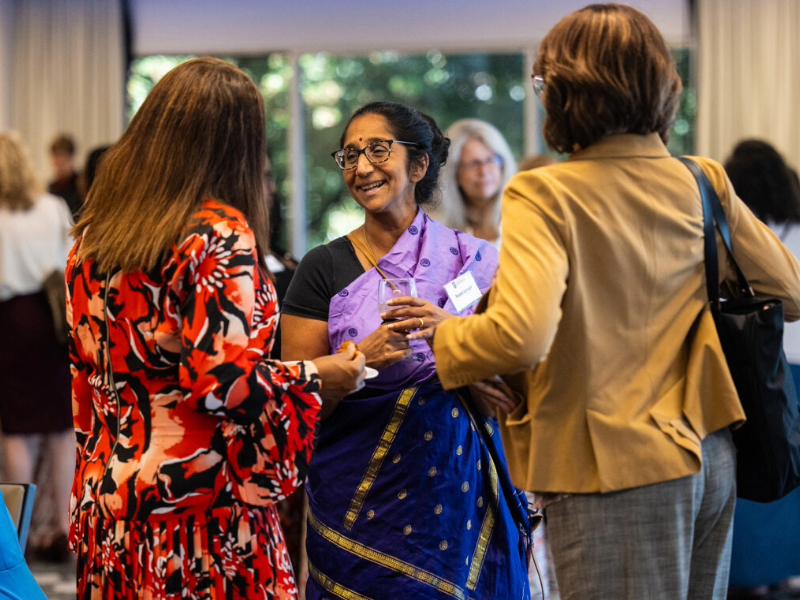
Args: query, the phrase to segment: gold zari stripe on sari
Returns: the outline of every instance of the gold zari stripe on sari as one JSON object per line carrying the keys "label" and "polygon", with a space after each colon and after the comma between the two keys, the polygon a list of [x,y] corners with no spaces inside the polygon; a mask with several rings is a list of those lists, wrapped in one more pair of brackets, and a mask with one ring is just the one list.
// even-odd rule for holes
{"label": "gold zari stripe on sari", "polygon": [[499,499],[498,494],[499,489],[498,482],[498,475],[493,461],[490,456],[489,465],[489,471],[492,497],[487,506],[486,513],[484,517],[475,551],[471,560],[469,574],[466,587],[473,592],[476,589],[489,543],[491,538],[496,521],[496,513]]}
{"label": "gold zari stripe on sari", "polygon": [[339,548],[358,557],[401,574],[433,588],[440,592],[448,595],[459,600],[468,600],[465,592],[454,584],[445,580],[440,577],[412,565],[394,557],[364,545],[342,535],[319,521],[310,510],[308,516],[308,522],[315,531],[327,541]]}
{"label": "gold zari stripe on sari", "polygon": [[418,388],[414,387],[403,390],[399,397],[389,422],[383,432],[360,483],[357,488],[343,522],[344,528],[349,531],[354,525],[362,508],[368,493],[375,481],[382,464],[399,430],[409,405],[416,393]]}
{"label": "gold zari stripe on sari", "polygon": [[311,576],[327,591],[345,600],[373,600],[370,598],[357,593],[337,583],[324,574],[319,571],[312,563],[308,562],[308,569]]}
{"label": "gold zari stripe on sari", "polygon": [[[492,498],[488,504],[479,535],[478,541],[470,563],[470,568],[466,588],[472,591],[476,589],[488,547],[496,522],[496,514],[499,508],[499,484],[498,473],[492,456],[490,452],[488,465]],[[465,411],[475,428],[482,426],[476,422],[469,405],[459,393],[459,399]],[[490,437],[493,433],[493,429],[489,423],[484,421],[484,429]]]}

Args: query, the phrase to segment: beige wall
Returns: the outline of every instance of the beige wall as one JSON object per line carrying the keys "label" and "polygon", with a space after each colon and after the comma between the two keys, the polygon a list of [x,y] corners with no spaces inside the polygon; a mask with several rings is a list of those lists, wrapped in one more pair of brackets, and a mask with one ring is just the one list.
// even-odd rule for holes
{"label": "beige wall", "polygon": [[[440,49],[451,50],[531,49],[553,24],[569,12],[586,4],[587,0],[409,0],[402,2],[377,2],[373,0],[355,0],[345,3],[322,0],[279,1],[275,0],[169,0],[130,0],[134,33],[134,52],[141,55],[163,53],[253,53],[273,50],[296,51],[362,52],[381,49],[404,50]],[[11,66],[14,32],[15,5],[28,0],[0,0],[0,129],[16,127],[11,103],[14,77]],[[689,18],[686,0],[630,0],[632,4],[650,16],[672,44],[680,45],[689,39]]]}
{"label": "beige wall", "polygon": [[6,130],[12,127],[11,102],[11,84],[12,79],[11,66],[11,56],[14,40],[13,35],[14,31],[13,24],[13,0],[0,0],[0,130]]}
{"label": "beige wall", "polygon": [[[135,26],[135,52],[139,54],[222,53],[252,53],[272,50],[349,52],[353,51],[426,49],[435,48],[443,50],[531,48],[563,16],[588,4],[590,0],[408,0],[398,1],[352,0],[341,2],[330,0],[169,0],[132,0],[131,4]],[[654,21],[671,44],[681,45],[689,39],[688,4],[687,0],[629,0],[627,3],[640,9]]]}

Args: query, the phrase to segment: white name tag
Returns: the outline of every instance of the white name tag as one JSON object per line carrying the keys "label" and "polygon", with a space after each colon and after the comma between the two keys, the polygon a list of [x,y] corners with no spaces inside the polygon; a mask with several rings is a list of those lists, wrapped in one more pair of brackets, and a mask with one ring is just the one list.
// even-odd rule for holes
{"label": "white name tag", "polygon": [[482,294],[470,271],[467,272],[448,283],[444,285],[444,289],[458,313],[480,300]]}

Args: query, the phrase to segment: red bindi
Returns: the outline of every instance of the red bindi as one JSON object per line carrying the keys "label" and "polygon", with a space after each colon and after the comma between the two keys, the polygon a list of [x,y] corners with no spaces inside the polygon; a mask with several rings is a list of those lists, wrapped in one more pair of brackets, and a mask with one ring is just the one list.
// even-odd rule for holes
{"label": "red bindi", "polygon": [[363,137],[362,139],[360,136],[359,141],[363,141]]}

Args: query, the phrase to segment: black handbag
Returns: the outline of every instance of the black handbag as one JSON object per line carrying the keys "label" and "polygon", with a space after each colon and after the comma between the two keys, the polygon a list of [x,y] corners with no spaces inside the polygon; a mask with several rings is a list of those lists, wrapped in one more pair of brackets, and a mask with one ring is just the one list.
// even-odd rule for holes
{"label": "black handbag", "polygon": [[[724,211],[715,190],[698,164],[682,156],[681,161],[689,168],[699,184],[703,207],[706,281],[711,310],[724,354],[747,419],[745,424],[732,432],[737,452],[737,494],[739,498],[760,502],[771,502],[781,498],[800,485],[800,417],[795,386],[782,346],[784,311],[781,299],[756,296],[734,258],[730,233]],[[736,291],[733,298],[721,301],[720,292],[715,223],[730,255],[737,274]]]}

